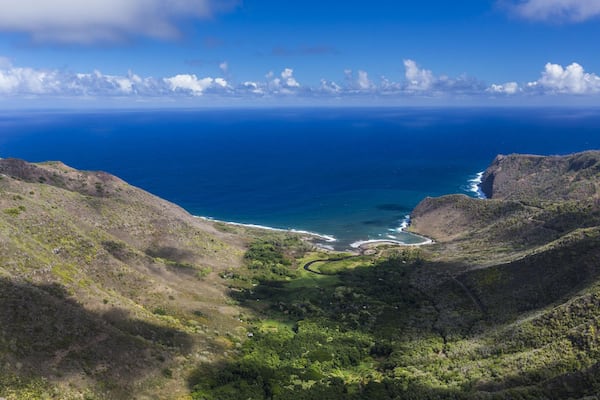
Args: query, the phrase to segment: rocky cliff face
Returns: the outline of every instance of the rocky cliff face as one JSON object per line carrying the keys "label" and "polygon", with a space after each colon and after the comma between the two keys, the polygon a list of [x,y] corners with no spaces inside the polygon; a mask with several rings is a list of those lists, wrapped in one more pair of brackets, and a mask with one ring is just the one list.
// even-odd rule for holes
{"label": "rocky cliff face", "polygon": [[[456,195],[424,199],[412,213],[412,230],[442,242],[461,242],[463,247],[476,251],[476,245],[499,249],[492,253],[497,256],[505,255],[512,257],[519,252],[525,254],[538,246],[542,246],[576,229],[593,227],[600,224],[600,151],[590,151],[567,156],[499,155],[484,173],[481,186],[488,199],[482,200]],[[465,255],[464,251],[455,254]]]}
{"label": "rocky cliff face", "polygon": [[485,172],[482,178],[481,188],[488,198],[497,199],[512,199],[523,200],[532,199],[555,200],[584,200],[595,199],[599,198],[600,151],[590,151],[566,156],[551,156],[547,157],[528,155],[498,155]]}

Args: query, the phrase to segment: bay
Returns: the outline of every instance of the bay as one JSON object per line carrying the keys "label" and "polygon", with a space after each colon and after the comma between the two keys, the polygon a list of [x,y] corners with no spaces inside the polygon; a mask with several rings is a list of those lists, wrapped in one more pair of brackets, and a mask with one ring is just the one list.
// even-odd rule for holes
{"label": "bay", "polygon": [[288,109],[152,110],[76,112],[47,112],[39,111],[0,113],[0,158],[17,157],[32,161],[60,160],[75,168],[106,171],[185,208],[192,214],[226,221],[308,231],[335,236],[335,249],[345,249],[357,241],[385,239],[414,243],[422,240],[399,230],[407,216],[423,197],[459,193],[476,196],[469,182],[499,154],[522,153],[550,155],[600,148],[600,109],[519,108],[515,109],[393,108]]}

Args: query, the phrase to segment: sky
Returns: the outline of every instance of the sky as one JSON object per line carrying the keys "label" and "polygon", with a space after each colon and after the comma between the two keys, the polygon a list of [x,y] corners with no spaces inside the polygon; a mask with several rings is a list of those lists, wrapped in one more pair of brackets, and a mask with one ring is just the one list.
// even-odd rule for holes
{"label": "sky", "polygon": [[452,105],[459,104],[520,105],[558,104],[563,105],[600,105],[600,46],[600,0],[425,0],[417,1],[394,0],[296,1],[255,0],[7,0],[0,0],[0,108],[62,105],[84,105],[88,107],[172,106],[317,105]]}

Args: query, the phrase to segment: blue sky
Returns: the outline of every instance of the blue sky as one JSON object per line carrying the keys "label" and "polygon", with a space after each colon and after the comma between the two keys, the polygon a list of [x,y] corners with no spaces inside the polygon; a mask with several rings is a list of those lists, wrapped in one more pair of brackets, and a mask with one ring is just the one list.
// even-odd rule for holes
{"label": "blue sky", "polygon": [[596,104],[600,94],[600,53],[595,43],[600,35],[600,0],[465,0],[458,2],[422,0],[418,2],[393,0],[347,1],[201,0],[19,0],[0,0],[0,104],[25,106],[85,100],[86,105],[132,104],[131,99],[140,104],[200,105],[289,104],[482,104]]}

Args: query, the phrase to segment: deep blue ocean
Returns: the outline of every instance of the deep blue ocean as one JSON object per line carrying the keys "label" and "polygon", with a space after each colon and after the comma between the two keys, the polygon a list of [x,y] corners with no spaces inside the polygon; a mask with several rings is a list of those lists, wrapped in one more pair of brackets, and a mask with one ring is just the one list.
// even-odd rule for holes
{"label": "deep blue ocean", "polygon": [[32,161],[60,160],[75,168],[110,172],[137,186],[180,205],[193,214],[227,221],[312,231],[337,237],[336,248],[344,248],[358,240],[394,238],[408,242],[420,240],[397,230],[416,204],[425,197],[456,193],[474,195],[468,183],[500,153],[564,154],[590,149],[600,149],[600,109],[351,109],[310,109],[68,112],[0,112],[0,158],[17,157]]}

